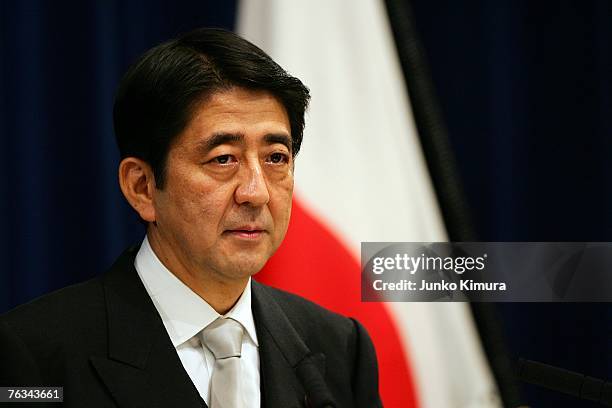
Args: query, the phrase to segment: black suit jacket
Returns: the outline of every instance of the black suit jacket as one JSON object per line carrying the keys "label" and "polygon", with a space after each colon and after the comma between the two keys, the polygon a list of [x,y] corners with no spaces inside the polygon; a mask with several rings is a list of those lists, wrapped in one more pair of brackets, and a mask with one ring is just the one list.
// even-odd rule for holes
{"label": "black suit jacket", "polygon": [[[0,317],[0,386],[64,386],[64,407],[170,407],[193,408],[205,406],[182,365],[159,316],[134,267],[135,247],[124,253],[106,274],[84,283],[66,288],[19,307]],[[284,408],[310,406],[361,407],[381,407],[378,393],[378,379],[375,352],[367,333],[358,322],[333,313],[299,297],[252,281],[252,306],[259,343],[262,407]]]}

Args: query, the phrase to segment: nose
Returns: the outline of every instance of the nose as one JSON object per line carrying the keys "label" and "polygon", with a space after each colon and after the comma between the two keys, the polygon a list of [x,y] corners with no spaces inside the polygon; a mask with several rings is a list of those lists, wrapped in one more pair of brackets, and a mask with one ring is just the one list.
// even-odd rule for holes
{"label": "nose", "polygon": [[270,198],[268,187],[262,167],[259,162],[254,160],[246,163],[239,169],[239,184],[235,191],[235,201],[239,204],[249,204],[253,206],[262,206],[268,203]]}

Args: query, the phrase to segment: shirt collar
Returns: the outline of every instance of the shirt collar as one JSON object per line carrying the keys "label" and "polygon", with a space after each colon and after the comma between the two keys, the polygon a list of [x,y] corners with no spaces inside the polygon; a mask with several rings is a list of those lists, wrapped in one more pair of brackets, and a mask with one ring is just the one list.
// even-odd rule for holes
{"label": "shirt collar", "polygon": [[[146,236],[145,236],[134,263],[137,272],[162,319],[164,325],[175,348],[197,334],[220,316],[209,304],[194,292],[163,265],[152,249]],[[253,343],[258,347],[258,343],[251,306],[251,278],[248,282],[241,296],[231,310],[225,315],[239,322],[244,328]]]}

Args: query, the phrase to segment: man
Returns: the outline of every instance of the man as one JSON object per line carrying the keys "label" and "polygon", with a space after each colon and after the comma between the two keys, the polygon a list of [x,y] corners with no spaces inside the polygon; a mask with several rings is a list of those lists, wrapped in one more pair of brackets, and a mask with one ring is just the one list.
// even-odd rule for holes
{"label": "man", "polygon": [[201,28],[152,49],[131,67],[120,84],[114,107],[115,132],[122,158],[119,168],[119,183],[124,196],[148,227],[142,246],[127,250],[103,276],[46,296],[10,312],[0,318],[0,386],[64,386],[64,406],[111,407],[295,407],[306,406],[369,407],[380,406],[375,353],[366,331],[355,321],[336,315],[296,296],[251,281],[282,242],[290,219],[295,154],[300,148],[309,93],[304,84],[288,74],[257,47],[227,31]]}

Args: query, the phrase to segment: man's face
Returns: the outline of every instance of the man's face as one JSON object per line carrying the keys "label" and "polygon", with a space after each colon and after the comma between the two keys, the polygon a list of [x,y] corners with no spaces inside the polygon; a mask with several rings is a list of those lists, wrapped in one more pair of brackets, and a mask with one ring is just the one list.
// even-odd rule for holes
{"label": "man's face", "polygon": [[209,273],[212,278],[222,281],[245,278],[259,271],[278,247],[285,235],[290,217],[293,186],[293,162],[289,119],[283,105],[269,93],[234,88],[214,94],[195,109],[192,120],[171,146],[167,156],[165,186],[154,191],[155,225],[151,227],[165,259],[170,261],[169,269],[180,268],[192,274]]}

